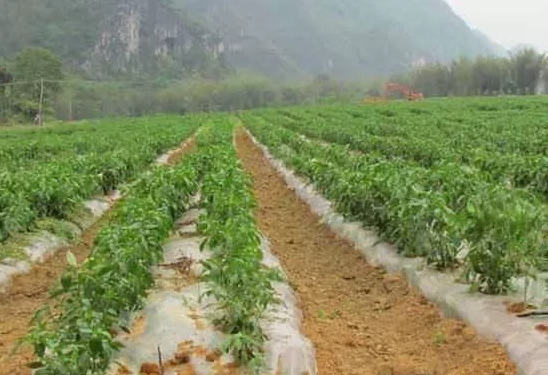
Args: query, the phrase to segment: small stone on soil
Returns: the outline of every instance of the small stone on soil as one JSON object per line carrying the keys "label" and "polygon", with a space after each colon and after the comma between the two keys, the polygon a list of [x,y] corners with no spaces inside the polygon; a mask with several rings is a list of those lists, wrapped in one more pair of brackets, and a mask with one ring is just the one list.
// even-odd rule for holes
{"label": "small stone on soil", "polygon": [[179,364],[183,364],[191,362],[190,361],[190,356],[188,353],[180,352],[175,354],[175,360],[177,365]]}
{"label": "small stone on soil", "polygon": [[154,363],[147,362],[143,363],[140,369],[140,374],[143,375],[158,375],[160,374],[160,370],[158,364]]}
{"label": "small stone on soil", "polygon": [[223,354],[217,351],[209,351],[206,355],[206,360],[209,362],[214,362],[219,359],[222,355]]}

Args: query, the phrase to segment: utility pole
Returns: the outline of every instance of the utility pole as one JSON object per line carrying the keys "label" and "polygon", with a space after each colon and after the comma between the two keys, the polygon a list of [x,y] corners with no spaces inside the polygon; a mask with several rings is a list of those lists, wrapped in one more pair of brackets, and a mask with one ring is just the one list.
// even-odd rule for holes
{"label": "utility pole", "polygon": [[43,106],[44,86],[44,80],[45,79],[41,78],[40,83],[40,96],[39,100],[38,117],[38,125],[41,126],[43,125]]}

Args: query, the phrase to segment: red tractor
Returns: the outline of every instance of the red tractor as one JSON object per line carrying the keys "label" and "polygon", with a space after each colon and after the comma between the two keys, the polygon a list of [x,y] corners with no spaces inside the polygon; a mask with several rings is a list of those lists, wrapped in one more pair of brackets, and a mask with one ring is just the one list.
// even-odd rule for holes
{"label": "red tractor", "polygon": [[396,83],[388,82],[384,84],[384,99],[389,100],[391,92],[398,92],[402,94],[410,101],[415,101],[422,100],[424,97],[422,93],[416,92],[408,86]]}

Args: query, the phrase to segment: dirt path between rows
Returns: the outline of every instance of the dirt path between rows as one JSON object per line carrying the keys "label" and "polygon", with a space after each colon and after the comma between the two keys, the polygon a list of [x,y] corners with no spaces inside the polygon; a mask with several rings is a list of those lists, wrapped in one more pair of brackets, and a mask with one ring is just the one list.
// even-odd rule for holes
{"label": "dirt path between rows", "polygon": [[[31,370],[26,366],[33,359],[33,349],[27,345],[23,346],[16,353],[12,353],[15,346],[19,340],[27,334],[30,321],[36,310],[43,306],[48,300],[49,293],[62,274],[66,267],[66,255],[68,251],[72,252],[76,257],[79,263],[85,260],[89,254],[96,236],[103,226],[107,224],[113,211],[113,206],[96,222],[82,233],[77,243],[61,248],[43,263],[35,264],[28,274],[20,274],[13,277],[5,294],[0,292],[0,375],[31,375]],[[191,152],[194,148],[194,137],[187,142],[169,157],[168,165],[176,164],[184,154]]]}
{"label": "dirt path between rows", "polygon": [[30,375],[31,371],[25,366],[33,359],[33,352],[31,346],[24,346],[16,353],[11,355],[14,345],[28,332],[29,322],[35,311],[47,302],[50,291],[61,275],[66,267],[66,254],[69,250],[76,256],[79,262],[83,261],[88,255],[95,237],[100,229],[109,219],[111,210],[109,210],[100,220],[84,231],[77,243],[60,249],[43,263],[34,265],[29,274],[20,274],[13,277],[6,293],[0,295],[0,375]]}
{"label": "dirt path between rows", "polygon": [[177,163],[182,157],[188,153],[193,152],[195,148],[195,137],[194,135],[182,143],[179,149],[172,153],[168,159],[167,165],[173,165]]}
{"label": "dirt path between rows", "polygon": [[324,225],[284,182],[247,135],[241,131],[236,137],[239,155],[246,169],[254,178],[254,192],[259,205],[256,213],[260,230],[270,239],[273,251],[279,258],[301,300],[304,319],[303,331],[312,341],[317,351],[319,375],[387,375],[391,374],[440,375],[503,375],[518,374],[501,345],[479,338],[473,329],[460,321],[443,318],[436,306],[411,289],[403,276],[385,273],[382,269],[368,265],[363,256],[347,242],[339,238]]}

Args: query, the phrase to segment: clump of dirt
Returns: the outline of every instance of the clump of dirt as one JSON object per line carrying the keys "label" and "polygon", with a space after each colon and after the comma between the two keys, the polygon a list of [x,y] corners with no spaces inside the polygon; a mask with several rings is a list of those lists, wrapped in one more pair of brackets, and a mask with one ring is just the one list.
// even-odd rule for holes
{"label": "clump of dirt", "polygon": [[223,375],[240,375],[239,366],[235,364],[221,364],[220,360],[222,355],[221,351],[213,351],[199,345],[195,345],[192,341],[186,341],[178,344],[177,351],[174,356],[163,364],[163,368],[157,363],[146,362],[141,365],[140,375],[160,375],[164,371],[174,372],[178,375],[196,375],[197,373],[191,362],[192,357],[197,357],[204,358],[213,364],[214,374]]}
{"label": "clump of dirt", "polygon": [[542,333],[548,334],[548,325],[546,324],[539,324],[535,326],[535,328],[536,330]]}
{"label": "clump of dirt", "polygon": [[258,148],[245,133],[239,132],[236,139],[239,155],[246,170],[252,175],[254,182],[254,193],[258,203],[256,214],[260,230],[268,237],[273,253],[278,256],[292,285],[300,297],[303,314],[303,332],[313,343],[316,349],[319,375],[427,374],[462,375],[494,374],[515,375],[517,371],[502,347],[496,343],[480,338],[475,330],[458,320],[444,318],[436,307],[411,288],[403,275],[393,275],[368,264],[363,256],[350,244],[334,234],[285,183]]}
{"label": "clump of dirt", "polygon": [[168,165],[173,165],[175,164],[186,154],[193,151],[195,146],[195,139],[196,138],[192,137],[190,139],[182,143],[180,148],[175,151],[169,156],[168,161]]}
{"label": "clump of dirt", "polygon": [[116,375],[128,375],[132,374],[131,370],[126,366],[122,364],[118,364],[118,369]]}
{"label": "clump of dirt", "polygon": [[156,363],[146,362],[141,365],[140,371],[140,375],[160,375],[161,373],[160,366]]}
{"label": "clump of dirt", "polygon": [[512,303],[508,302],[506,303],[507,311],[510,313],[515,314],[519,314],[529,310],[533,310],[537,309],[537,307],[533,305],[532,305],[525,302]]}
{"label": "clump of dirt", "polygon": [[134,319],[134,320],[129,330],[129,333],[127,333],[127,337],[130,338],[134,338],[138,337],[144,333],[146,326],[146,318],[143,316],[139,316]]}
{"label": "clump of dirt", "polygon": [[178,271],[180,274],[184,275],[188,275],[190,272],[191,267],[194,261],[194,260],[186,256],[184,256],[179,258],[175,261],[171,263],[167,264],[161,264],[158,266],[171,269]]}

